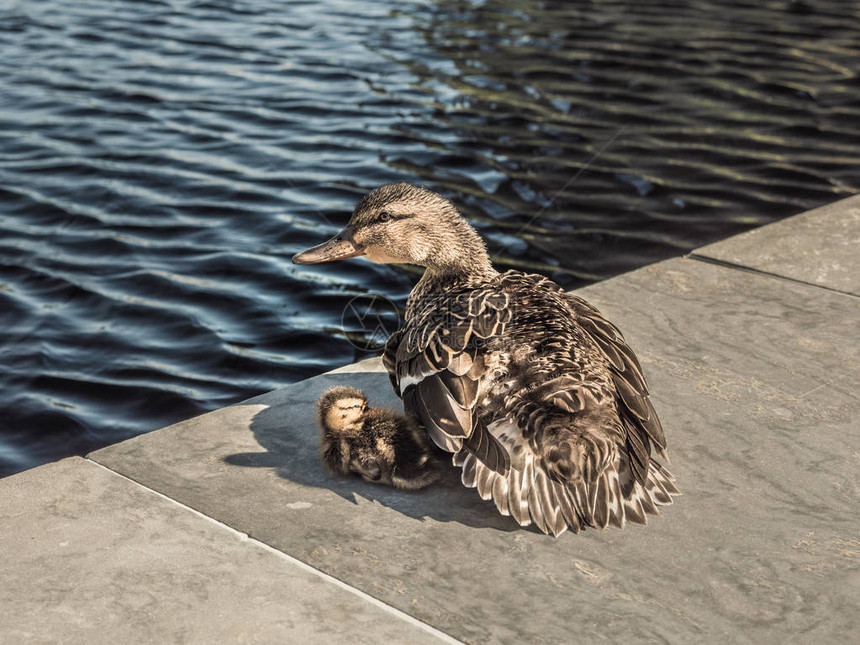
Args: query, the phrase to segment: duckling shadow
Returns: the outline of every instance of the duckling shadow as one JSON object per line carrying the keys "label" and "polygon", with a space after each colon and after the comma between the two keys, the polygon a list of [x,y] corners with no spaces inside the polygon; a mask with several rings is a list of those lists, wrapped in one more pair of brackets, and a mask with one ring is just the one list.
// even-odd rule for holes
{"label": "duckling shadow", "polygon": [[453,522],[476,528],[488,528],[504,531],[520,529],[511,518],[501,516],[492,503],[481,500],[475,490],[465,488],[460,481],[460,470],[451,465],[443,466],[441,480],[420,491],[408,491],[366,482],[358,477],[343,477],[330,474],[321,463],[319,452],[319,433],[316,423],[316,400],[323,391],[336,385],[348,385],[362,389],[373,406],[382,406],[401,411],[402,407],[392,390],[386,374],[374,372],[323,375],[267,395],[269,406],[256,413],[250,427],[256,440],[266,452],[242,453],[227,456],[223,460],[232,466],[274,468],[280,477],[302,487],[330,490],[346,501],[357,504],[360,498],[373,501],[415,519],[431,518],[440,522]]}

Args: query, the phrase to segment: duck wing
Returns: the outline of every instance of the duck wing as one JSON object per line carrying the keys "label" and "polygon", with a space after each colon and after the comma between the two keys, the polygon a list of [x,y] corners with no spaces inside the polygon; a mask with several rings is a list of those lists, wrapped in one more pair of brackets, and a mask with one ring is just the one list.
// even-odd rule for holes
{"label": "duck wing", "polygon": [[625,446],[630,456],[630,466],[636,481],[642,484],[647,480],[652,442],[660,455],[666,460],[666,442],[662,426],[651,402],[640,364],[634,353],[629,347],[617,327],[604,318],[598,310],[582,298],[571,294],[565,294],[579,324],[607,359],[617,394],[619,413],[624,431]]}
{"label": "duck wing", "polygon": [[385,345],[382,357],[382,362],[388,374],[391,385],[398,397],[402,398],[397,379],[396,360],[397,351],[403,336],[403,330],[401,329],[394,332],[388,339]]}
{"label": "duck wing", "polygon": [[487,371],[482,346],[487,339],[503,334],[512,317],[508,295],[491,288],[479,288],[460,293],[426,296],[413,303],[411,315],[405,327],[390,338],[385,349],[383,360],[394,388],[403,401],[405,412],[421,422],[436,445],[449,452],[469,454],[491,472],[507,473],[510,465],[509,455],[496,438],[488,431],[486,423],[477,414],[480,384]]}
{"label": "duck wing", "polygon": [[477,489],[482,499],[492,500],[502,515],[510,515],[523,526],[534,523],[541,531],[558,536],[569,528],[575,532],[586,526],[605,528],[611,524],[622,528],[626,522],[646,523],[646,514],[657,514],[657,506],[670,503],[677,491],[670,473],[650,457],[652,444],[661,452],[666,448],[663,430],[651,404],[639,362],[616,327],[583,299],[565,293],[558,285],[536,276],[507,274],[502,278],[517,295],[518,321],[508,327],[510,333],[539,349],[539,356],[532,355],[509,367],[508,375],[517,375],[519,384],[503,395],[505,414],[496,414],[488,428],[512,459],[508,473],[493,472],[472,455],[462,452],[455,455],[455,464],[461,466],[463,484]]}

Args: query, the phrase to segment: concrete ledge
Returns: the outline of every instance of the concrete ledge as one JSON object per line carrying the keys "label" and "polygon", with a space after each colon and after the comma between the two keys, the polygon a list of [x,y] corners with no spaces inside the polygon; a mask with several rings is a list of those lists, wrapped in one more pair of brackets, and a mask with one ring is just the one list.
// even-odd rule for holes
{"label": "concrete ledge", "polygon": [[[860,630],[860,530],[856,473],[860,464],[860,370],[860,299],[853,295],[860,261],[847,253],[820,270],[814,259],[832,256],[812,251],[832,225],[818,222],[813,211],[796,227],[790,221],[756,231],[757,256],[781,258],[769,245],[799,244],[805,231],[815,231],[794,255],[796,264],[758,264],[744,255],[755,250],[745,235],[707,248],[689,258],[660,263],[579,291],[619,325],[641,358],[670,443],[672,467],[684,496],[645,527],[567,534],[558,540],[519,527],[459,484],[455,471],[440,485],[414,494],[327,475],[319,462],[312,404],[322,389],[342,382],[364,388],[375,404],[399,405],[377,360],[366,361],[99,451],[89,458],[378,599],[354,610],[392,633],[395,643],[449,635],[466,642],[631,642],[844,643]],[[358,638],[340,613],[331,625],[323,608],[340,598],[303,595],[306,582],[297,577],[289,587],[286,564],[268,564],[261,555],[234,553],[228,539],[197,526],[204,519],[145,490],[119,493],[132,482],[88,463],[107,478],[118,501],[110,503],[76,482],[78,471],[52,464],[0,482],[0,517],[15,528],[3,567],[17,572],[12,592],[0,597],[3,633],[23,634],[51,599],[64,619],[96,623],[106,596],[128,588],[139,594],[176,594],[179,605],[205,588],[218,608],[220,580],[183,578],[169,593],[160,586],[158,572],[175,568],[222,571],[224,559],[258,562],[227,578],[247,592],[248,576],[259,582],[258,602],[296,616],[285,628],[272,613],[260,614],[262,638],[306,627],[312,641],[323,630],[337,643]],[[132,544],[147,555],[136,576],[118,575],[125,567],[98,554],[115,541]],[[53,591],[92,567],[101,597],[94,589],[81,605]],[[855,198],[832,205],[824,214],[835,229],[852,231],[857,205]],[[54,543],[67,530],[93,543],[69,565]],[[176,636],[178,617],[164,610],[141,633]],[[246,619],[200,626],[204,637],[254,625],[254,606]],[[155,560],[166,535],[178,543],[166,564]],[[40,633],[62,633],[58,617]],[[141,541],[127,531],[144,522]],[[22,560],[38,572],[29,581]],[[243,549],[262,549],[251,541]]]}
{"label": "concrete ledge", "polygon": [[450,643],[386,608],[374,604],[297,563],[89,461],[73,457],[7,478],[1,483],[0,524],[4,530],[0,561],[4,584],[0,585],[0,639],[4,642],[134,643],[295,642],[308,643],[355,642]]}
{"label": "concrete ledge", "polygon": [[698,249],[694,255],[761,271],[860,296],[860,274],[857,257],[860,252],[860,196],[854,196]]}

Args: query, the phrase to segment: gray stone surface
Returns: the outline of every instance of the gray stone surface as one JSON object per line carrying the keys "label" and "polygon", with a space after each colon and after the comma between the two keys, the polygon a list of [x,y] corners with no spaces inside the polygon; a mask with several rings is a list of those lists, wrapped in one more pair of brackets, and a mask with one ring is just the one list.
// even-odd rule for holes
{"label": "gray stone surface", "polygon": [[675,474],[684,496],[645,527],[567,534],[557,540],[519,527],[459,484],[454,473],[442,484],[415,494],[329,476],[318,462],[313,400],[329,385],[347,383],[364,388],[374,403],[398,404],[377,361],[359,370],[322,376],[94,453],[91,458],[308,563],[467,642],[731,642],[736,643],[845,642],[860,630],[860,533],[857,518],[860,453],[858,384],[860,299],[807,285],[691,260],[669,260],[581,291],[620,326],[641,358],[666,430]]}
{"label": "gray stone surface", "polygon": [[860,196],[855,196],[807,212],[698,249],[693,254],[786,277],[860,296]]}
{"label": "gray stone surface", "polygon": [[82,458],[72,458],[0,480],[0,526],[2,530],[0,602],[0,642],[7,643],[377,643],[432,643],[445,642],[387,608],[372,603],[290,559]]}

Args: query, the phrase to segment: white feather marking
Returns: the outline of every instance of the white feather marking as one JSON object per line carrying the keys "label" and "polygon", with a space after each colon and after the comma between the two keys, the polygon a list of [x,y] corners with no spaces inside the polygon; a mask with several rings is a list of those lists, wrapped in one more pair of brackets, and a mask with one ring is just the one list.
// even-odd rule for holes
{"label": "white feather marking", "polygon": [[510,514],[508,507],[508,478],[501,476],[497,476],[494,480],[493,484],[492,495],[494,501],[500,513],[504,516],[509,516]]}
{"label": "white feather marking", "polygon": [[400,395],[402,396],[406,389],[411,386],[419,383],[432,374],[421,373],[417,375],[411,375],[407,374],[402,377],[399,382],[399,387]]}
{"label": "white feather marking", "polygon": [[481,462],[477,460],[476,469],[476,484],[480,497],[484,500],[489,500],[492,495],[492,484],[496,473],[488,468]]}
{"label": "white feather marking", "polygon": [[609,489],[609,511],[610,523],[622,529],[625,523],[625,515],[618,471],[613,469],[607,473]]}

